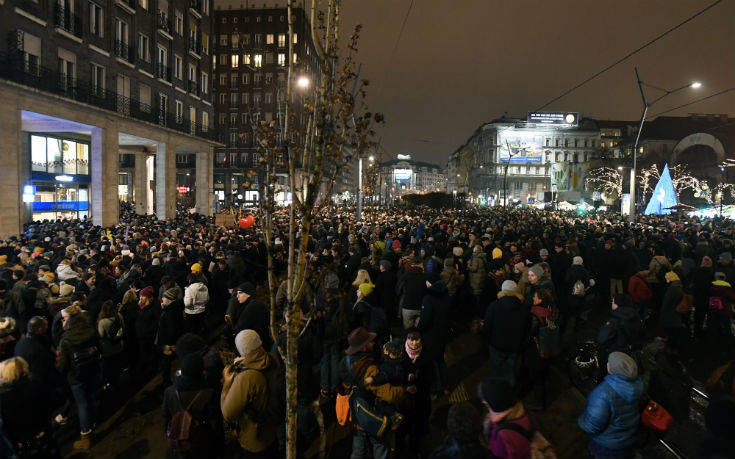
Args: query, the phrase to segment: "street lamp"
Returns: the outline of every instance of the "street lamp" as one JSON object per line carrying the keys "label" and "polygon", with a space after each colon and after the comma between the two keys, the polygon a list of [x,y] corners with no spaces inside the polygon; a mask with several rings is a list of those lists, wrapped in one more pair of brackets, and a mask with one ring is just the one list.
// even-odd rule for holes
{"label": "street lamp", "polygon": [[300,76],[297,80],[297,86],[298,86],[303,89],[308,88],[310,85],[310,79],[306,76]]}
{"label": "street lamp", "polygon": [[[688,88],[701,88],[701,82],[693,82],[675,89],[669,90],[650,85],[641,81],[637,67],[634,68],[643,104],[643,109],[636,136],[633,148],[633,164],[631,170],[630,184],[629,221],[634,223],[635,219],[635,205],[636,201],[635,197],[637,161],[638,145],[643,125],[649,108],[653,106],[655,103],[672,94]],[[665,92],[661,96],[649,102],[645,94],[644,85]]]}

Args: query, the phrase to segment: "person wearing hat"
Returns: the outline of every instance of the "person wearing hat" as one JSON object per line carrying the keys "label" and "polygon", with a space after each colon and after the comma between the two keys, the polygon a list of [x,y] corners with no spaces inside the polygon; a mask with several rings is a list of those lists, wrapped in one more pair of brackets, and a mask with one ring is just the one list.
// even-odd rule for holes
{"label": "person wearing hat", "polygon": [[213,388],[207,387],[204,381],[204,375],[203,360],[200,354],[195,353],[188,355],[182,359],[180,367],[180,374],[174,383],[167,382],[163,395],[162,413],[164,430],[168,428],[173,418],[180,410],[185,409],[198,424],[196,434],[192,438],[191,449],[181,454],[175,453],[169,447],[168,456],[196,459],[201,458],[214,458],[221,457],[224,441],[223,425],[218,398]]}
{"label": "person wearing hat", "polygon": [[[611,303],[611,311],[610,315],[599,331],[597,337],[597,343],[602,347],[602,355],[605,356],[615,351],[626,352],[630,352],[635,341],[639,339],[642,327],[642,322],[636,311],[633,307],[629,296],[618,292],[614,297]],[[604,361],[602,367],[605,368]]]}
{"label": "person wearing hat", "polygon": [[622,352],[613,352],[608,356],[607,373],[603,381],[589,394],[584,412],[578,417],[578,425],[590,438],[589,450],[595,458],[634,458],[636,441],[640,420],[639,402],[644,392],[644,384],[638,376],[637,364],[629,355]]}
{"label": "person wearing hat", "polygon": [[715,271],[723,272],[726,276],[725,280],[732,284],[735,280],[735,265],[733,264],[733,260],[732,253],[728,251],[725,251],[719,254],[715,267]]}
{"label": "person wearing hat", "polygon": [[564,288],[558,292],[560,299],[560,308],[562,320],[560,325],[562,336],[568,328],[574,334],[580,325],[580,315],[583,311],[585,307],[585,295],[576,295],[574,289],[575,284],[580,281],[586,292],[593,283],[589,272],[584,265],[584,261],[582,257],[578,255],[572,258],[572,264],[567,270],[564,280]]}
{"label": "person wearing hat", "polygon": [[684,336],[685,329],[681,314],[676,309],[684,294],[682,283],[677,273],[673,271],[668,271],[665,275],[665,280],[668,285],[664,294],[659,315],[658,326],[662,335],[666,340],[666,350],[677,354]]}
{"label": "person wearing hat", "polygon": [[173,289],[168,289],[163,293],[161,301],[161,311],[158,323],[157,339],[156,342],[161,358],[161,369],[164,386],[171,384],[171,368],[176,356],[175,353],[175,345],[183,330],[183,315],[184,307],[183,300],[176,298],[176,291]]}
{"label": "person wearing hat", "polygon": [[480,244],[475,244],[473,248],[470,262],[468,266],[469,278],[469,282],[474,298],[474,315],[481,318],[484,314],[486,305],[483,300],[483,292],[487,275],[487,260],[485,252]]}
{"label": "person wearing hat", "polygon": [[485,343],[488,347],[490,355],[490,374],[505,377],[511,386],[515,385],[516,363],[530,318],[528,309],[523,304],[524,297],[517,291],[517,284],[513,281],[507,279],[503,283],[495,301],[488,306],[485,314],[482,333]]}
{"label": "person wearing hat", "polygon": [[483,435],[488,449],[493,457],[501,459],[526,458],[534,457],[557,458],[547,439],[538,431],[538,427],[528,413],[523,404],[517,397],[513,388],[506,379],[498,377],[491,377],[478,384],[478,395],[483,405],[488,410],[483,423]]}
{"label": "person wearing hat", "polygon": [[402,319],[404,329],[415,327],[418,322],[420,314],[421,304],[426,288],[425,284],[426,280],[422,264],[413,263],[405,265],[403,275],[399,277],[397,284],[397,296],[400,302]]}
{"label": "person wearing hat", "polygon": [[377,298],[377,305],[384,310],[390,323],[397,315],[395,296],[397,281],[397,277],[392,268],[392,263],[385,259],[381,259],[379,263],[379,273],[375,281],[375,295]]}
{"label": "person wearing hat", "polygon": [[139,295],[139,310],[135,318],[135,337],[137,341],[138,349],[138,357],[139,371],[135,373],[137,377],[144,379],[152,375],[156,363],[158,355],[154,344],[158,328],[159,312],[158,305],[154,304],[154,291],[152,286],[148,286],[140,290]]}
{"label": "person wearing hat", "polygon": [[246,329],[240,331],[235,338],[235,343],[239,356],[232,365],[227,365],[223,371],[223,385],[220,400],[221,411],[225,420],[238,424],[238,439],[241,447],[249,457],[275,458],[277,453],[276,440],[276,426],[267,424],[263,422],[257,423],[253,421],[252,413],[263,413],[268,402],[269,388],[263,371],[277,371],[270,367],[279,365],[277,358],[265,351],[261,338],[255,330]]}
{"label": "person wearing hat", "polygon": [[[380,370],[373,356],[374,342],[377,335],[368,331],[363,326],[353,330],[348,337],[349,347],[344,351],[345,357],[340,364],[341,370],[338,377],[338,392],[347,393],[353,384],[360,389],[369,391],[383,401],[391,405],[397,405],[402,401],[405,391],[404,387],[388,384],[376,385],[366,382],[366,378],[374,378]],[[368,449],[372,450],[374,459],[386,459],[390,457],[390,438],[387,434],[380,439],[371,436],[361,429],[353,426],[352,458],[361,458],[368,457]],[[359,370],[364,368],[361,375]]]}
{"label": "person wearing hat", "polygon": [[236,335],[241,331],[247,329],[255,330],[262,339],[265,348],[270,349],[272,345],[272,340],[270,334],[270,319],[268,307],[261,301],[256,298],[256,288],[251,282],[244,282],[237,287],[236,294],[239,312],[236,323],[234,323],[234,334]]}
{"label": "person wearing hat", "polygon": [[726,274],[719,271],[714,273],[714,280],[709,287],[708,302],[708,306],[709,312],[707,320],[707,328],[715,335],[728,337],[732,335],[730,321],[731,323],[731,316],[732,306],[735,302],[735,291],[730,283],[726,279]]}

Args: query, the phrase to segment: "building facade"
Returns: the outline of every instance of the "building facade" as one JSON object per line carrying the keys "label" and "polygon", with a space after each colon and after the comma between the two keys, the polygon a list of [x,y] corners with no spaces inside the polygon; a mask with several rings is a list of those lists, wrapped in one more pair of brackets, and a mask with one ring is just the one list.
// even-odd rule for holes
{"label": "building facade", "polygon": [[[211,34],[211,0],[3,0],[0,4],[0,32],[7,40],[0,40],[0,96],[4,104],[1,123],[0,161],[10,166],[2,170],[0,236],[17,233],[26,221],[56,218],[88,217],[101,226],[118,222],[118,196],[135,201],[137,213],[156,213],[161,219],[173,216],[176,204],[176,155],[195,156],[193,199],[198,211],[209,214],[212,198],[212,150],[215,138],[213,128]],[[130,164],[130,173],[120,171],[122,153]]]}
{"label": "building facade", "polygon": [[[283,8],[219,9],[215,11],[215,50],[216,58],[215,77],[216,97],[215,101],[216,127],[219,141],[226,146],[215,149],[214,188],[219,200],[225,201],[255,203],[258,198],[258,184],[263,176],[258,150],[255,146],[253,126],[261,121],[276,121],[282,126],[285,111],[286,82],[289,58],[294,62],[293,79],[306,78],[307,87],[294,86],[291,108],[295,115],[294,133],[300,131],[306,123],[302,101],[311,94],[319,80],[319,74],[314,46],[311,39],[310,26],[303,8],[294,8],[293,54],[289,57],[287,10]],[[279,175],[279,187],[286,188],[288,182],[285,172]]]}
{"label": "building facade", "polygon": [[379,187],[379,198],[381,202],[391,202],[395,198],[405,194],[434,192],[447,190],[447,178],[444,170],[439,165],[413,160],[410,155],[397,155],[396,159],[380,163],[378,179]]}
{"label": "building facade", "polygon": [[579,200],[585,192],[584,179],[591,162],[599,155],[600,139],[600,129],[594,120],[583,118],[579,120],[577,114],[567,114],[574,116],[573,121],[556,124],[545,124],[517,118],[502,117],[480,126],[465,143],[451,154],[447,166],[449,191],[468,194],[471,198],[492,204],[504,202],[504,197],[507,191],[508,201],[527,204],[545,200],[551,192],[555,200]]}

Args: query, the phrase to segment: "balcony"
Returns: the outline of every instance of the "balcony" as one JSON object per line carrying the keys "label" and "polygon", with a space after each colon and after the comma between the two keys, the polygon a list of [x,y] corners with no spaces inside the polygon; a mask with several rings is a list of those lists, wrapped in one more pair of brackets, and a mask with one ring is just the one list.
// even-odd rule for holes
{"label": "balcony", "polygon": [[194,95],[199,95],[199,90],[197,81],[189,80],[188,83],[188,92]]}
{"label": "balcony", "polygon": [[189,4],[190,12],[195,16],[200,19],[202,18],[202,11],[201,2],[198,0],[189,0]]}
{"label": "balcony", "polygon": [[200,59],[201,53],[201,39],[198,37],[189,37],[189,52],[191,56],[198,58],[196,59]]}
{"label": "balcony", "polygon": [[156,77],[164,80],[168,82],[171,82],[171,68],[162,63],[158,63],[156,66]]}
{"label": "balcony", "polygon": [[156,16],[156,23],[158,32],[165,36],[168,39],[172,40],[173,38],[171,34],[173,29],[172,23],[165,12],[159,10]]}
{"label": "balcony", "polygon": [[132,14],[136,14],[136,0],[115,0],[115,3],[123,9],[127,11]]}
{"label": "balcony", "polygon": [[16,3],[19,8],[28,13],[40,19],[42,18],[45,19],[45,15],[43,13],[43,1],[23,0],[18,0]]}
{"label": "balcony", "polygon": [[132,64],[134,63],[134,48],[126,43],[119,40],[114,40],[114,55]]}
{"label": "balcony", "polygon": [[135,64],[142,70],[153,75],[154,71],[154,67],[149,57],[147,59],[143,56],[137,55],[135,57]]}
{"label": "balcony", "polygon": [[82,37],[82,25],[80,17],[62,6],[60,3],[55,3],[54,26],[59,29],[69,33],[80,38]]}

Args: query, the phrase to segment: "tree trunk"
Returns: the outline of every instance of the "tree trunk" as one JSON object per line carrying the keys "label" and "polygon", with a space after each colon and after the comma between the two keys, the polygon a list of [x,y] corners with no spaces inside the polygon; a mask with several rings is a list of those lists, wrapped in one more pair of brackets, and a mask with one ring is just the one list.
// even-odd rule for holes
{"label": "tree trunk", "polygon": [[[298,345],[301,317],[300,312],[290,315],[290,319],[287,323],[287,333],[286,379],[286,403],[287,407],[286,422],[286,449],[287,459],[297,459],[297,415],[298,393],[298,380],[297,376],[298,366]],[[288,305],[291,313],[300,306],[297,305]]]}

